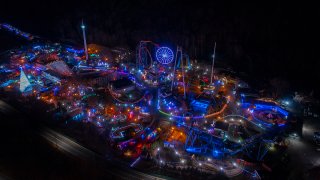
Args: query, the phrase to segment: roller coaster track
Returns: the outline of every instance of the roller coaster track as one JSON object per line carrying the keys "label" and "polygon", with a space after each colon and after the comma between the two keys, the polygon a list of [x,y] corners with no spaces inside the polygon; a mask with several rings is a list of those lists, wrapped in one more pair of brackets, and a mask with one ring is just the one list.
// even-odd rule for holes
{"label": "roller coaster track", "polygon": [[124,104],[134,104],[139,102],[145,98],[145,94],[139,99],[137,100],[132,102],[126,101],[121,100],[114,95],[113,91],[109,88],[108,89],[112,97],[117,101]]}
{"label": "roller coaster track", "polygon": [[195,119],[210,118],[218,115],[225,111],[225,109],[226,109],[228,105],[226,104],[224,104],[224,105],[221,110],[220,110],[217,112],[203,116],[195,116],[191,117],[187,116],[179,116],[170,114],[159,109],[157,110],[161,113],[170,117],[175,118],[187,120],[190,119]]}
{"label": "roller coaster track", "polygon": [[[259,133],[259,134],[252,136],[249,138],[244,140],[244,144],[243,142],[240,147],[233,150],[224,148],[220,149],[224,154],[228,154],[232,156],[240,152],[243,152],[247,154],[251,154],[249,150],[258,144],[259,148],[255,157],[260,162],[267,153],[269,149],[271,144],[275,141],[275,137],[274,136],[270,139],[267,134],[263,133]],[[186,149],[190,148],[197,151],[198,152],[202,153],[204,150],[204,152],[208,152],[209,144],[219,144],[219,140],[221,144],[223,140],[213,136],[207,132],[197,128],[183,124],[180,124],[183,126],[189,130],[189,131],[185,146]],[[203,139],[201,140],[206,141],[207,141],[208,145],[206,145],[198,147],[194,147],[193,145],[197,138]],[[229,115],[222,117],[224,118],[235,117],[239,117],[244,119],[250,122],[252,122],[245,117],[240,115]],[[188,143],[189,142],[192,144],[188,145]],[[212,146],[215,147],[215,145]]]}
{"label": "roller coaster track", "polygon": [[[159,47],[159,45],[153,42],[148,40],[143,40],[145,41],[140,41],[139,46],[138,45],[136,52],[137,50],[137,55],[136,59],[137,61],[136,63],[138,67],[150,68],[152,64],[153,60],[153,58],[149,49],[148,48],[148,44],[151,45],[155,47]],[[150,63],[148,67],[148,65],[146,61],[145,61],[147,57],[142,57],[142,53],[147,53],[143,55],[150,57]]]}

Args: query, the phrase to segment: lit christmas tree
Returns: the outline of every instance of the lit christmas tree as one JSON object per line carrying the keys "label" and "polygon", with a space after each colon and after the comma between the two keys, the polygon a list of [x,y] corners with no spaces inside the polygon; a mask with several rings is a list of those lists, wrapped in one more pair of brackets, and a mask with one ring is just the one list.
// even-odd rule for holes
{"label": "lit christmas tree", "polygon": [[31,84],[28,79],[23,70],[21,68],[20,79],[20,91],[23,92],[27,91],[28,87],[31,87]]}

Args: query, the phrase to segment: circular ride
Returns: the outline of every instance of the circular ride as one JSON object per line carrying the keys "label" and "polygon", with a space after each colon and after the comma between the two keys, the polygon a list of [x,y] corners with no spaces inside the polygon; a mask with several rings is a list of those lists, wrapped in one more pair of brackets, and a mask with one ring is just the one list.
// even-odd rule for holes
{"label": "circular ride", "polygon": [[254,120],[258,122],[261,127],[263,125],[267,127],[278,126],[283,126],[286,124],[288,116],[288,112],[276,105],[272,105],[256,104],[254,108],[250,111],[249,109],[249,112]]}
{"label": "circular ride", "polygon": [[161,47],[157,49],[156,54],[157,61],[161,63],[162,64],[167,64],[171,63],[174,59],[174,55],[172,50],[170,48],[166,47]]}
{"label": "circular ride", "polygon": [[147,85],[152,87],[162,85],[169,82],[172,78],[172,72],[173,66],[169,65],[176,58],[174,54],[173,50],[168,47],[161,46],[151,41],[140,41],[140,42],[137,48],[136,67],[136,71],[132,72],[138,80],[143,82]]}

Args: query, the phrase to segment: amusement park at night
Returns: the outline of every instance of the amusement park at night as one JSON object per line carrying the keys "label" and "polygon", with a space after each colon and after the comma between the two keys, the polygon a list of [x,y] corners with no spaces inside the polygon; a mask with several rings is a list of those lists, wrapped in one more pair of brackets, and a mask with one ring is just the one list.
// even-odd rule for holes
{"label": "amusement park at night", "polygon": [[[308,98],[297,93],[291,98],[286,95],[274,96],[277,89],[268,94],[250,80],[222,63],[221,45],[213,39],[206,62],[196,58],[193,51],[185,47],[184,43],[166,42],[150,38],[136,40],[134,48],[102,45],[92,41],[92,24],[88,27],[86,17],[79,19],[73,28],[77,28],[80,42],[76,44],[42,37],[26,31],[6,22],[0,22],[0,33],[25,42],[14,47],[0,52],[0,97],[1,121],[16,121],[16,131],[24,140],[19,149],[34,146],[27,153],[17,156],[35,161],[28,168],[29,160],[15,160],[22,165],[1,165],[11,159],[0,160],[0,177],[18,179],[46,179],[54,174],[50,179],[78,179],[91,177],[95,179],[259,179],[284,178],[295,179],[284,166],[292,167],[296,163],[310,163],[319,170],[320,160],[319,149],[320,135],[319,122],[308,121],[302,122],[301,117],[318,118],[317,112],[303,109],[304,116],[297,115],[297,104]],[[25,172],[44,167],[46,174],[33,175]],[[300,179],[318,179],[314,169]],[[259,82],[258,76],[252,78]],[[12,154],[17,151],[6,152]]]}

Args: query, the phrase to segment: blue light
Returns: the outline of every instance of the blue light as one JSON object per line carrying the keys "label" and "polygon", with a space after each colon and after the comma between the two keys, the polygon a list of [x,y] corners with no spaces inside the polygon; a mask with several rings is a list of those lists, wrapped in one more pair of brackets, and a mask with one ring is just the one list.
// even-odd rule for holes
{"label": "blue light", "polygon": [[285,104],[288,105],[291,103],[289,101],[285,101]]}
{"label": "blue light", "polygon": [[191,104],[195,109],[205,111],[208,107],[210,103],[211,102],[206,101],[202,101],[194,100],[191,102]]}
{"label": "blue light", "polygon": [[161,48],[157,49],[156,54],[156,59],[162,64],[168,64],[172,62],[174,58],[174,56],[173,52],[170,48],[166,47],[159,47]]}
{"label": "blue light", "polygon": [[[84,53],[84,50],[83,49],[79,50],[78,50],[71,48],[67,48],[65,49],[69,52],[76,53],[80,54],[78,53]],[[79,61],[79,63],[80,63],[80,62]]]}

